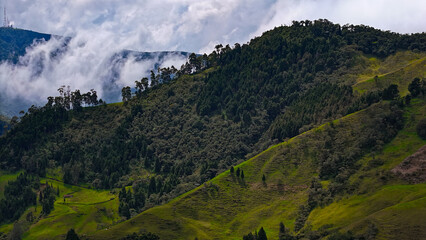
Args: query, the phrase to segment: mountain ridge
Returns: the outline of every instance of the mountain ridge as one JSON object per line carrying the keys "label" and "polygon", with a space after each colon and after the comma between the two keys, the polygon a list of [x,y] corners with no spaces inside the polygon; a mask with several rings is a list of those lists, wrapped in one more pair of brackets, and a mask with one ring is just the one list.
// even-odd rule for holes
{"label": "mountain ridge", "polygon": [[[64,55],[69,51],[69,42],[73,39],[70,37],[64,37],[41,33],[28,30],[9,28],[0,28],[0,61],[3,64],[11,64],[15,66],[26,67],[36,74],[28,81],[33,81],[45,70],[46,58],[41,57],[33,60],[20,61],[30,47],[47,42],[52,38],[61,39],[62,43],[59,48],[50,50],[47,55],[52,57],[52,60],[60,61]],[[122,85],[119,81],[125,64],[131,59],[135,63],[140,63],[148,65],[148,69],[156,71],[164,62],[171,58],[185,60],[188,58],[191,53],[183,51],[165,51],[143,52],[132,50],[126,50],[124,49],[111,55],[107,61],[106,69],[103,74],[105,75],[102,80],[103,100],[110,102],[118,102],[122,100],[120,96]],[[7,116],[10,118],[17,115],[22,110],[26,110],[35,103],[18,96],[13,98],[4,93],[0,93],[0,114]],[[39,96],[46,99],[49,96]],[[55,89],[61,86],[54,86]],[[148,71],[144,75],[148,76]]]}
{"label": "mountain ridge", "polygon": [[[344,221],[317,230],[318,224],[311,224],[316,219],[327,218],[320,207],[340,206],[343,198],[369,193],[367,187],[376,190],[383,186],[395,184],[422,194],[418,187],[412,187],[388,174],[388,166],[397,166],[404,151],[415,152],[412,148],[425,143],[416,134],[415,126],[424,115],[423,65],[405,69],[414,73],[400,76],[400,86],[393,85],[393,74],[376,79],[382,84],[374,88],[367,85],[363,94],[355,91],[353,86],[358,78],[375,76],[377,72],[391,72],[393,68],[424,56],[421,40],[426,36],[421,34],[411,36],[389,33],[363,26],[341,26],[325,20],[304,21],[274,29],[244,45],[219,46],[208,56],[193,56],[175,78],[170,79],[164,84],[154,84],[130,96],[122,103],[67,110],[60,102],[33,109],[4,137],[0,138],[0,166],[11,171],[23,169],[28,173],[64,181],[51,183],[60,189],[60,196],[70,190],[66,183],[88,186],[103,196],[108,193],[116,196],[115,200],[105,205],[84,206],[87,189],[76,192],[70,209],[58,199],[50,216],[40,216],[40,221],[29,223],[21,216],[19,222],[28,225],[26,237],[36,236],[42,238],[65,235],[67,226],[75,224],[77,233],[87,236],[102,237],[112,227],[114,236],[124,237],[128,234],[150,231],[169,239],[174,233],[181,238],[209,237],[240,238],[262,226],[270,237],[278,236],[279,220],[270,216],[280,217],[292,235],[305,236],[348,234]],[[290,139],[294,140],[273,148],[261,155],[256,154],[267,148]],[[271,198],[279,211],[263,205]],[[143,214],[150,214],[151,224],[144,222]],[[311,129],[309,133],[298,137],[296,141],[292,138]],[[31,206],[24,214],[35,213]],[[248,162],[241,163],[254,155],[258,156]],[[235,172],[231,177],[229,170],[233,165]],[[160,82],[161,74],[151,79]],[[205,203],[205,208],[199,208],[200,202]],[[364,227],[356,234],[364,234]],[[122,225],[116,223],[128,219]],[[375,226],[380,229],[380,220]]]}

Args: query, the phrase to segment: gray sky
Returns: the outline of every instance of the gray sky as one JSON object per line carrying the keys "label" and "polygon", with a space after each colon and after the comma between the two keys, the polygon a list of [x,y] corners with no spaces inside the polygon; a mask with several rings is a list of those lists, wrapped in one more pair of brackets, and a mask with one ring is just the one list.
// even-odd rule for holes
{"label": "gray sky", "polygon": [[244,43],[254,36],[260,35],[264,31],[283,24],[290,25],[292,20],[299,20],[325,18],[337,23],[363,24],[386,30],[407,33],[426,31],[426,1],[422,0],[101,0],[8,0],[9,17],[16,27],[60,35],[74,35],[82,32],[93,38],[102,38],[107,44],[111,42],[120,48],[124,48],[142,51],[169,50],[180,50],[196,52],[210,52],[216,43]]}
{"label": "gray sky", "polygon": [[[109,60],[113,54],[123,49],[146,51],[178,50],[198,53],[211,52],[217,43],[227,44],[244,43],[265,31],[281,25],[290,25],[293,20],[300,20],[325,18],[336,23],[366,24],[376,28],[403,33],[426,32],[426,0],[242,0],[50,0],[7,0],[8,17],[15,27],[64,36],[73,36],[72,41],[68,44],[69,50],[59,59],[51,59],[49,52],[61,45],[60,41],[54,40],[34,46],[21,60],[26,65],[15,66],[4,63],[0,64],[0,95],[12,100],[18,97],[31,103],[44,104],[47,96],[56,95],[57,88],[62,85],[70,85],[72,89],[77,88],[86,92],[92,88],[96,89],[101,97],[106,76],[111,70]],[[129,58],[121,69],[118,86],[131,86],[152,68],[154,62],[137,62]],[[186,59],[174,58],[166,59],[162,66],[172,65],[179,67]]]}

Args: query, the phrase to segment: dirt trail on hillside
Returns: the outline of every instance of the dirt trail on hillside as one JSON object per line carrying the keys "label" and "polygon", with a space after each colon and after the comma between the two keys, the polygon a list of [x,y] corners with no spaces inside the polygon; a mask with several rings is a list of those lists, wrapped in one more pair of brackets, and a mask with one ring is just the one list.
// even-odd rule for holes
{"label": "dirt trail on hillside", "polygon": [[426,183],[426,144],[416,152],[402,161],[400,164],[390,171],[398,175],[405,180],[413,184],[418,183]]}

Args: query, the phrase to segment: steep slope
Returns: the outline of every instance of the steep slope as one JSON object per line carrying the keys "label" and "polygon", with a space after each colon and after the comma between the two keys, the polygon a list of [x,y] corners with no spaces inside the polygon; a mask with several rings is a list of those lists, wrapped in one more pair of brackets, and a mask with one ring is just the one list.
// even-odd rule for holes
{"label": "steep slope", "polygon": [[25,55],[26,51],[26,48],[31,46],[35,42],[49,41],[52,36],[53,35],[41,33],[20,29],[10,28],[5,28],[1,27],[0,30],[0,62],[9,61],[13,63],[18,63],[19,57]]}
{"label": "steep slope", "polygon": [[[67,183],[112,190],[116,188],[138,189],[138,193],[121,199],[119,209],[121,215],[125,218],[164,203],[198,186],[270,146],[325,123],[365,108],[380,101],[382,89],[362,94],[353,91],[352,85],[373,67],[368,62],[372,54],[386,65],[382,73],[392,72],[392,66],[404,67],[397,58],[408,62],[424,55],[426,48],[423,43],[426,34],[402,35],[382,31],[363,26],[341,26],[322,20],[313,22],[305,21],[274,29],[244,45],[237,45],[233,48],[220,46],[211,54],[190,59],[173,80],[168,79],[167,84],[153,85],[124,103],[70,110],[60,103],[66,100],[59,97],[52,103],[40,108],[33,107],[5,137],[0,138],[0,167],[10,171],[22,169],[36,175],[54,177]],[[199,232],[201,236],[217,234],[224,237],[239,237],[255,229],[262,218],[264,206],[256,207],[260,200],[271,201],[280,206],[281,191],[290,206],[285,222],[287,226],[303,227],[310,210],[318,204],[326,205],[352,188],[349,179],[358,168],[356,162],[375,146],[379,149],[395,135],[401,124],[398,107],[379,104],[373,110],[356,113],[354,123],[339,127],[338,133],[325,126],[327,135],[312,131],[316,138],[301,136],[275,149],[291,153],[291,162],[284,164],[287,169],[278,168],[283,154],[269,150],[271,161],[250,160],[254,164],[243,165],[246,183],[228,176],[228,185],[222,183],[217,190],[214,185],[193,192],[207,199],[219,196],[229,196],[214,202],[210,209],[222,209],[222,202],[236,202],[222,213],[218,211],[215,218],[198,218],[184,214],[187,210],[203,216],[203,209],[192,209],[185,205],[165,205],[160,215],[170,220],[178,235],[184,238]],[[309,206],[299,210],[299,205],[304,202],[312,177],[317,175],[325,182],[320,199],[311,199]],[[180,209],[176,216],[181,215],[196,227],[174,221],[168,213],[170,206]],[[48,226],[48,220],[30,230],[37,236],[42,236],[43,226]],[[160,225],[145,227],[156,232],[168,226],[158,219]],[[236,208],[244,221],[234,220],[230,208]],[[362,134],[354,130],[351,136],[345,136],[345,127],[362,130]],[[60,222],[66,215],[41,217]],[[270,220],[271,224],[268,228],[276,232],[278,220]],[[263,186],[261,173],[265,173],[267,187]],[[151,80],[164,80],[162,74],[158,74]],[[239,201],[259,212],[239,206]],[[140,227],[136,226],[124,230],[130,233]],[[396,99],[397,105],[403,105],[401,99]],[[228,189],[238,195],[227,195]],[[172,232],[164,231],[164,235],[172,236]],[[93,231],[80,229],[83,234]],[[313,150],[305,142],[317,147]],[[242,184],[235,191],[232,186]],[[265,194],[260,195],[256,189],[262,190]],[[410,81],[412,74],[403,80]],[[58,231],[57,237],[66,233]],[[76,215],[68,215],[74,221]],[[227,178],[225,173],[219,179]]]}
{"label": "steep slope", "polygon": [[[408,86],[415,77],[418,77],[422,79],[426,78],[426,56],[423,54],[418,54],[417,56],[413,56],[408,63],[404,66],[400,68],[396,67],[388,72],[381,72],[383,73],[371,77],[366,80],[362,80],[358,82],[354,85],[354,90],[360,93],[363,93],[367,91],[373,91],[383,89],[393,84],[397,84],[400,90],[400,94],[403,96],[409,93],[408,90]],[[404,58],[401,55],[400,58]]]}
{"label": "steep slope", "polygon": [[[311,179],[321,174],[319,170],[322,164],[320,159],[324,153],[333,156],[338,155],[337,147],[349,155],[353,151],[359,151],[359,145],[371,140],[360,140],[372,133],[376,133],[380,122],[392,115],[390,105],[386,103],[373,106],[367,109],[324,125],[270,148],[253,158],[235,167],[244,171],[244,180],[227,171],[203,185],[163,206],[153,208],[132,219],[94,235],[93,239],[113,239],[134,232],[152,231],[165,239],[239,239],[245,234],[263,226],[271,239],[277,239],[279,222],[292,229],[298,215],[298,207],[306,202],[312,190]],[[425,237],[424,223],[410,221],[404,222],[411,217],[426,216],[424,200],[426,192],[423,184],[410,186],[390,174],[388,170],[408,155],[414,152],[426,142],[415,135],[414,124],[426,114],[426,108],[423,101],[419,101],[406,109],[405,126],[389,144],[364,148],[355,160],[361,159],[362,165],[355,167],[350,182],[356,182],[347,185],[347,189],[331,196],[334,202],[324,208],[318,207],[310,214],[306,225],[312,225],[314,230],[326,225],[330,228],[345,230],[351,229],[357,233],[364,230],[365,222],[371,221],[378,225],[379,236],[394,240],[403,235]],[[385,161],[382,166],[373,166],[371,158],[372,153]],[[367,181],[377,181],[376,186],[370,186],[368,193],[359,192]],[[336,184],[336,180],[322,182],[323,187],[329,190]],[[393,209],[405,209],[398,212],[399,217],[391,217]],[[389,175],[387,181],[382,181],[378,172]],[[394,238],[388,234],[394,231],[400,231]],[[327,144],[333,145],[337,149],[327,150]],[[266,175],[266,181],[262,182],[262,175]],[[410,120],[410,114],[414,114],[415,118]],[[402,145],[405,141],[410,141],[410,144]],[[396,229],[387,226],[391,223]],[[413,233],[412,228],[418,229]],[[383,146],[383,150],[376,150]],[[359,178],[360,174],[366,177]]]}

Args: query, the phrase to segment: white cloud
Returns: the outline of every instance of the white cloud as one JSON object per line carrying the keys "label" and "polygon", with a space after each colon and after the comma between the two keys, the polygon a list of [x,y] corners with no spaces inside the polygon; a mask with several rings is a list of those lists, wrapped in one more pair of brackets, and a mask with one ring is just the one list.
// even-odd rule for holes
{"label": "white cloud", "polygon": [[385,30],[388,30],[401,33],[409,33],[422,32],[426,31],[426,1],[422,0],[412,0],[408,1],[392,0],[358,0],[354,1],[342,0],[278,0],[270,9],[262,23],[252,36],[257,35],[276,26],[285,24],[290,25],[293,20],[304,20],[327,19],[333,22],[342,24],[362,24]]}
{"label": "white cloud", "polygon": [[[14,22],[15,27],[64,36],[72,36],[67,53],[59,59],[53,61],[48,53],[61,44],[59,40],[54,40],[34,48],[21,60],[28,65],[20,66],[0,65],[0,95],[19,96],[31,101],[41,102],[49,95],[55,94],[57,87],[64,84],[86,91],[94,87],[102,95],[106,85],[106,76],[114,70],[109,61],[113,54],[123,49],[146,51],[178,50],[201,53],[212,51],[216,44],[225,44],[244,43],[265,31],[284,24],[289,25],[292,20],[299,20],[325,18],[338,23],[366,24],[378,28],[404,33],[425,31],[426,23],[426,1],[422,0],[399,1],[395,0],[359,0],[355,1],[341,0],[207,0],[66,0],[49,1],[45,0],[9,0],[8,7],[9,19]],[[142,63],[130,58],[127,62],[121,63],[120,76],[116,84],[120,85],[131,84],[152,67],[153,62]],[[178,67],[184,61],[180,58],[162,59],[164,66],[171,63]],[[43,63],[43,70],[34,75],[39,63]]]}

